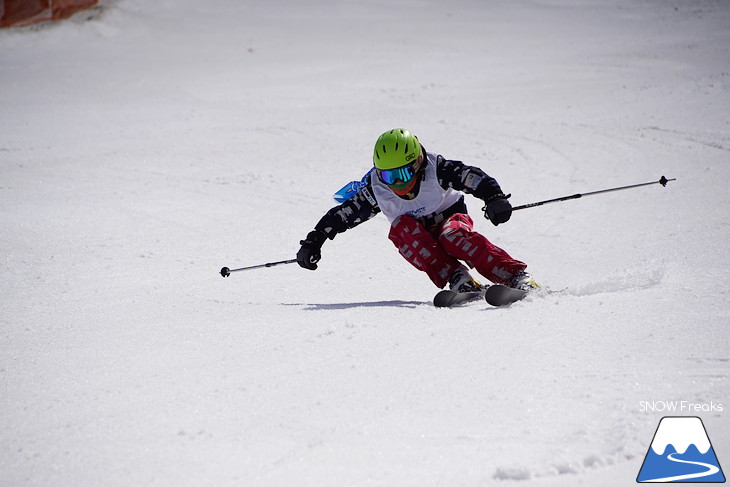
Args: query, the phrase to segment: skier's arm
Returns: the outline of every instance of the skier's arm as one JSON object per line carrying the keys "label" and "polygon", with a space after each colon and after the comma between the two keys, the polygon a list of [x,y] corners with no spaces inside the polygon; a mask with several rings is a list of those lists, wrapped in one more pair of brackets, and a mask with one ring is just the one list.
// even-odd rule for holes
{"label": "skier's arm", "polygon": [[511,215],[512,209],[510,204],[496,180],[477,167],[466,165],[460,161],[448,160],[438,155],[437,162],[437,175],[439,183],[444,189],[449,188],[467,193],[485,201],[485,216],[495,225],[508,221]]}
{"label": "skier's arm", "polygon": [[466,165],[462,161],[448,160],[444,159],[442,156],[438,156],[437,163],[437,175],[439,183],[444,189],[451,188],[455,190],[465,192],[485,201],[497,195],[504,197],[504,194],[496,180],[487,174],[480,168]]}
{"label": "skier's arm", "polygon": [[355,196],[339,205],[330,209],[319,221],[305,239],[300,242],[301,248],[297,255],[297,259],[300,266],[314,271],[321,256],[321,247],[328,238],[332,240],[338,233],[342,233],[370,219],[381,211],[373,195],[371,183],[357,191]]}
{"label": "skier's arm", "polygon": [[380,212],[380,208],[373,196],[373,191],[370,183],[362,188],[350,199],[337,206],[330,209],[320,220],[315,226],[315,231],[322,232],[325,236],[331,240],[335,238],[336,234],[345,232],[347,230],[353,228],[361,223],[370,219]]}

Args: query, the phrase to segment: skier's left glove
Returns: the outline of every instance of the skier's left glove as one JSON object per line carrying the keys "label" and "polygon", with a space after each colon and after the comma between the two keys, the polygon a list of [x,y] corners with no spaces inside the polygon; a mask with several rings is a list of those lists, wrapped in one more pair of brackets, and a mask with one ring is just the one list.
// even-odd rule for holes
{"label": "skier's left glove", "polygon": [[492,196],[486,200],[483,209],[486,218],[492,222],[496,226],[501,223],[505,223],[510,219],[512,212],[512,207],[508,200],[511,195],[504,195],[503,193],[499,193]]}
{"label": "skier's left glove", "polygon": [[297,263],[303,268],[311,270],[316,270],[318,261],[321,259],[321,248],[327,237],[324,233],[315,230],[310,232],[309,233],[305,240],[300,241],[301,247],[297,254]]}

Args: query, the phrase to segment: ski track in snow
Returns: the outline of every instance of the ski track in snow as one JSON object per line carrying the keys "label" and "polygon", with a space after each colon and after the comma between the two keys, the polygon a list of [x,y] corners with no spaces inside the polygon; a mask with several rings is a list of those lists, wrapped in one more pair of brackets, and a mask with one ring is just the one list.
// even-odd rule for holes
{"label": "ski track in snow", "polygon": [[[385,14],[381,2],[220,2],[104,0],[99,8],[63,22],[0,31],[0,295],[0,483],[18,487],[38,485],[440,485],[611,486],[633,484],[661,413],[640,410],[640,401],[728,402],[730,383],[727,280],[730,124],[730,4],[712,1],[532,1],[389,3]],[[332,193],[367,170],[373,142],[382,131],[401,125],[414,131],[428,149],[481,167],[499,181],[514,205],[668,177],[678,181],[514,212],[511,221],[496,228],[480,217],[481,202],[466,198],[479,231],[523,261],[546,290],[504,309],[476,302],[454,309],[437,309],[430,303],[437,289],[401,258],[387,239],[388,223],[380,216],[325,244],[319,270],[310,273],[294,265],[237,273],[223,280],[217,270],[291,258],[311,227],[333,204]],[[701,413],[721,462],[730,449],[726,412]]]}
{"label": "ski track in snow", "polygon": [[608,293],[633,292],[644,289],[660,286],[664,273],[662,269],[643,269],[639,270],[627,271],[622,274],[614,276],[608,276],[589,284],[567,289],[563,291],[565,294],[577,296],[585,296]]}

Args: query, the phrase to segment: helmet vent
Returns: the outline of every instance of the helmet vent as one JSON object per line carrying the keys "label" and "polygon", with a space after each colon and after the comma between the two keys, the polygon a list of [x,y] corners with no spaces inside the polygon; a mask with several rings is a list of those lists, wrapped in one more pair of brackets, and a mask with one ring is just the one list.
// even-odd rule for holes
{"label": "helmet vent", "polygon": [[401,167],[414,162],[421,153],[419,140],[407,130],[401,128],[391,130],[382,134],[374,145],[373,156],[373,163],[378,169],[387,170]]}

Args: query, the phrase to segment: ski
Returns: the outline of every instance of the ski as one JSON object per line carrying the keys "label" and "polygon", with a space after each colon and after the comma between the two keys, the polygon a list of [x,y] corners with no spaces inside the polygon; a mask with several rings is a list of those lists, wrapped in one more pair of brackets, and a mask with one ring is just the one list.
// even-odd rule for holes
{"label": "ski", "polygon": [[[499,284],[492,284],[482,291],[458,293],[448,290],[443,290],[436,294],[433,300],[434,307],[445,308],[454,307],[483,298],[491,305],[497,307],[502,307],[507,306],[521,300],[527,296],[528,291],[513,288]],[[540,289],[544,293],[551,294],[551,292]]]}
{"label": "ski", "polygon": [[489,286],[485,294],[485,299],[490,305],[499,307],[509,305],[522,299],[529,293],[523,290],[513,288],[499,284],[495,284],[490,286]]}
{"label": "ski", "polygon": [[435,307],[444,308],[448,308],[460,305],[464,303],[481,299],[483,295],[483,291],[467,292],[458,293],[448,290],[442,290],[434,296],[433,303]]}

